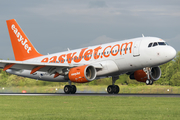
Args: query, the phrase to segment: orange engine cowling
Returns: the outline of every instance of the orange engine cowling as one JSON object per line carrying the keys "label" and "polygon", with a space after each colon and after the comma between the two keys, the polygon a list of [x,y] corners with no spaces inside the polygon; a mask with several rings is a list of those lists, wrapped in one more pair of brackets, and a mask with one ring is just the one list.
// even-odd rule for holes
{"label": "orange engine cowling", "polygon": [[93,66],[89,65],[82,65],[84,66],[75,67],[70,69],[68,75],[64,78],[69,80],[70,80],[70,81],[78,83],[82,83],[89,82],[95,79],[96,77],[96,70]]}
{"label": "orange engine cowling", "polygon": [[[147,74],[143,71],[145,70],[138,70],[136,71],[132,74],[130,75],[130,79],[135,79],[140,82],[146,82],[147,78],[148,80]],[[150,79],[155,81],[159,79],[161,76],[161,71],[160,67],[152,67],[150,73]]]}
{"label": "orange engine cowling", "polygon": [[137,81],[144,82],[148,79],[146,73],[142,70],[138,70],[134,72],[134,77]]}

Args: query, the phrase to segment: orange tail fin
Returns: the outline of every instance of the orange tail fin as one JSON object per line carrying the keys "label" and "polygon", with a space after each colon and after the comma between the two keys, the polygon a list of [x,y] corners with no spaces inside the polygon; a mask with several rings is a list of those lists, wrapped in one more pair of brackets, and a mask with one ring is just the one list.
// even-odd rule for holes
{"label": "orange tail fin", "polygon": [[33,46],[27,37],[18,24],[15,19],[10,19],[12,20],[7,20],[7,25],[11,41],[12,45],[15,58],[15,60],[20,61],[22,61],[37,57],[42,56],[41,54],[37,52],[37,51]]}

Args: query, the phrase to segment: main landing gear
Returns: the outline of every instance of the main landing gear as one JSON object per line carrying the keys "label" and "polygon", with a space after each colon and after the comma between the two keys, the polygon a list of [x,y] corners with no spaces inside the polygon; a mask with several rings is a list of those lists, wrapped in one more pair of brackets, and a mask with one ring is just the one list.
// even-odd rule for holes
{"label": "main landing gear", "polygon": [[118,77],[120,76],[112,76],[112,85],[109,85],[107,88],[107,92],[110,94],[118,94],[120,90],[118,85],[114,85],[115,81],[120,78]]}
{"label": "main landing gear", "polygon": [[75,94],[77,90],[77,89],[75,85],[71,85],[71,83],[70,81],[68,86],[67,84],[64,88],[64,93],[67,94]]}

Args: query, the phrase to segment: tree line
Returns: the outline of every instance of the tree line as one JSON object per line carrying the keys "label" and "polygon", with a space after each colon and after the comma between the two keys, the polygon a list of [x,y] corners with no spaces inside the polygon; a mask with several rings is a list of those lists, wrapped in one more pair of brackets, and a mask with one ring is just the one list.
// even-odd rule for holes
{"label": "tree line", "polygon": [[[180,86],[180,52],[178,52],[175,58],[171,61],[167,63],[160,66],[161,70],[161,78],[158,80],[154,82],[154,84],[159,85],[165,85],[176,86]],[[1,69],[0,70],[0,87],[3,87],[8,86],[6,87],[15,86],[55,86],[64,85],[68,83],[56,82],[51,82],[36,80],[28,78],[26,78],[14,75],[7,73]],[[129,85],[145,85],[145,83],[137,82],[139,81],[129,79],[129,75],[123,74],[124,75],[120,75],[118,81],[117,79],[116,84]],[[101,79],[95,80],[94,81],[87,83],[74,83],[72,84],[81,85],[108,85],[112,84],[111,78],[105,78]]]}

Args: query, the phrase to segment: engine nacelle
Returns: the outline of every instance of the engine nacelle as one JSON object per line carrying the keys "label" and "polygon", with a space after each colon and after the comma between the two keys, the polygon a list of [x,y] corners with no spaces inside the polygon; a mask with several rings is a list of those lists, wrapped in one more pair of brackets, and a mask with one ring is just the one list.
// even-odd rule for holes
{"label": "engine nacelle", "polygon": [[95,79],[96,77],[96,70],[93,66],[89,65],[82,65],[84,66],[75,67],[70,69],[68,75],[66,76],[65,77],[66,80],[70,80],[70,81],[78,83],[82,83],[89,82]]}
{"label": "engine nacelle", "polygon": [[[130,75],[130,79],[136,79],[138,81],[142,82],[146,82],[146,81],[148,78],[146,72],[143,70],[138,70],[136,71],[132,74]],[[161,76],[161,71],[160,67],[153,67],[152,69],[151,67],[150,75],[150,79],[155,81],[159,79]]]}

